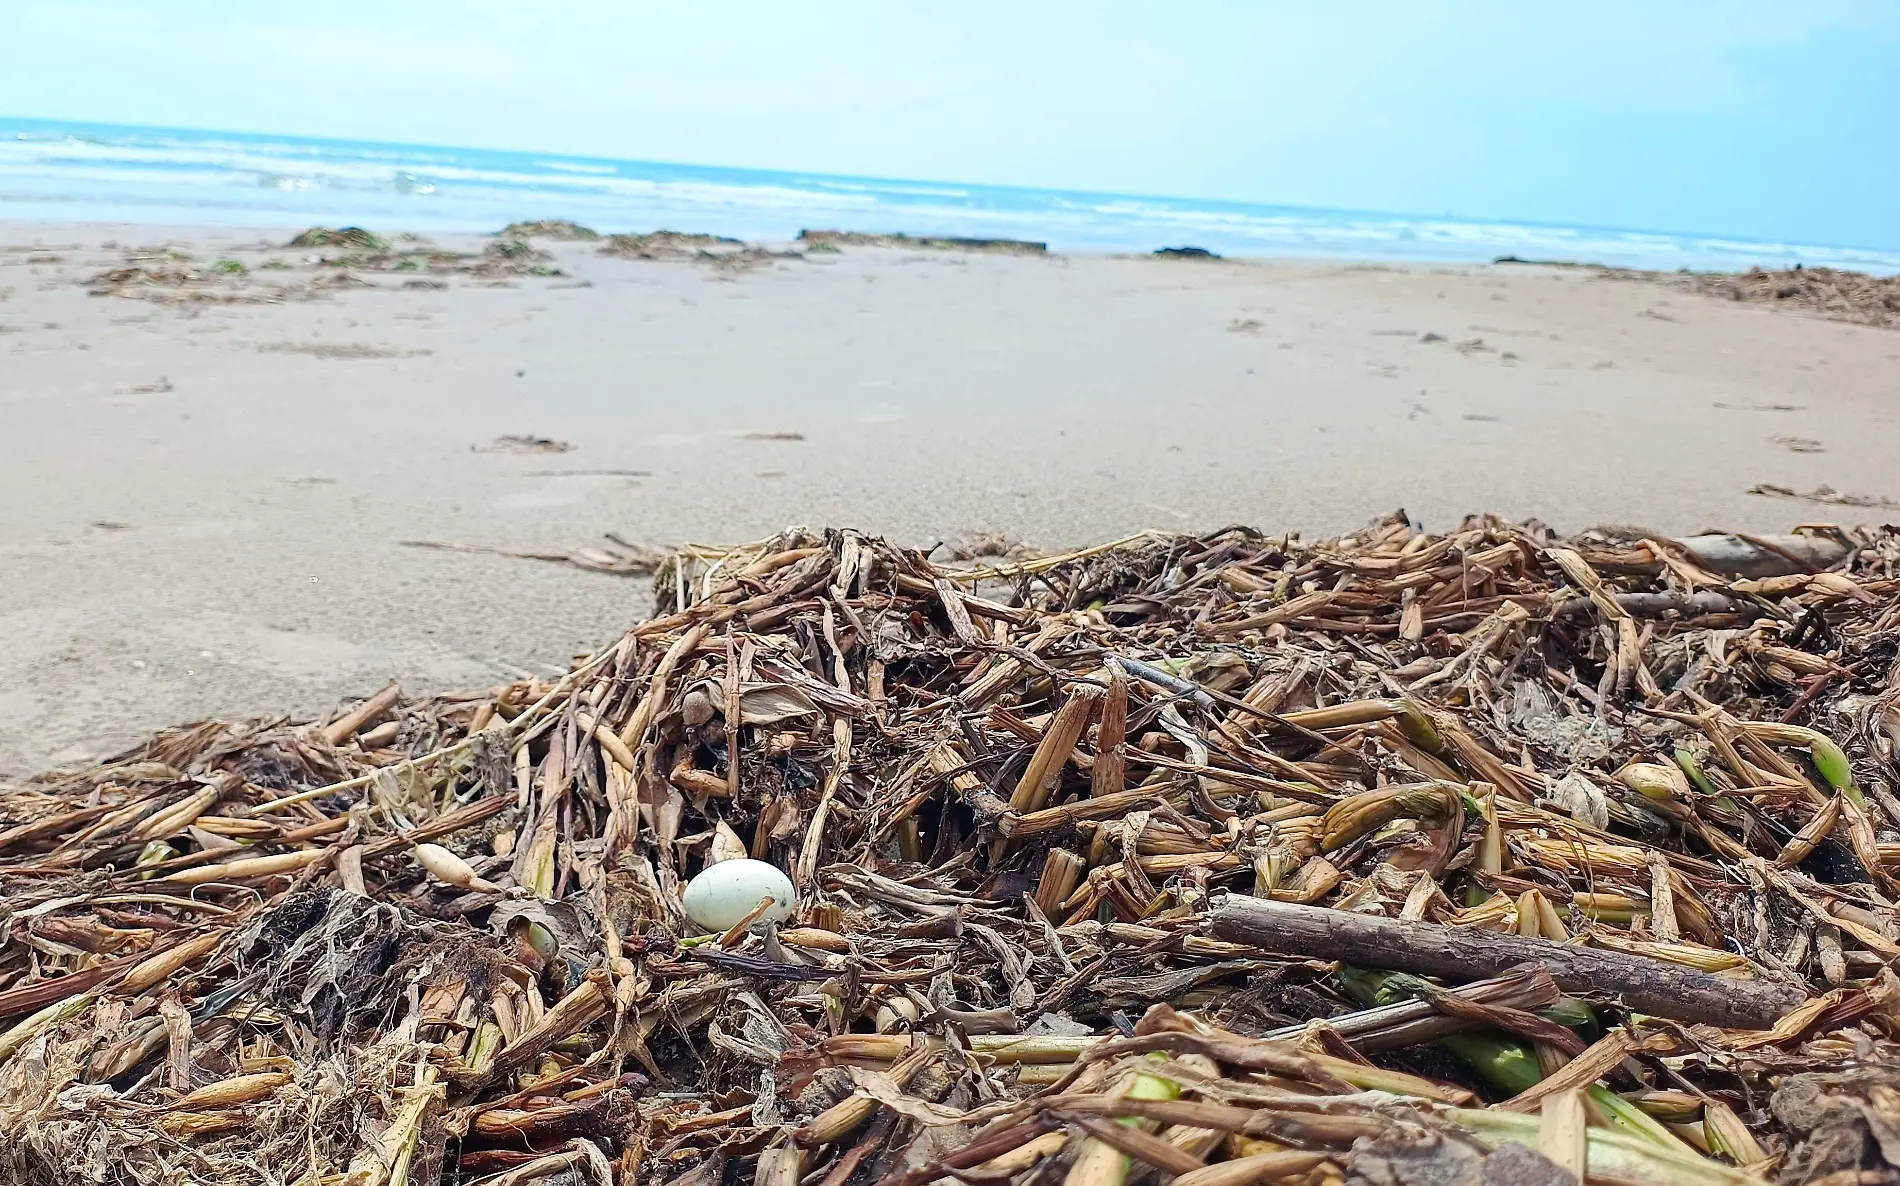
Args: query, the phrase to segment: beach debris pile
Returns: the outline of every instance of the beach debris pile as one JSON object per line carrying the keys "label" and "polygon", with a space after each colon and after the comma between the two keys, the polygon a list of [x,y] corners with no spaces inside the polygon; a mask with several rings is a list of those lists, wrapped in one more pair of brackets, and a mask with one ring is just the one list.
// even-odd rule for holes
{"label": "beach debris pile", "polygon": [[[236,252],[236,257],[205,261],[170,247],[129,250],[118,264],[86,278],[88,293],[169,304],[261,304],[314,299],[342,289],[385,288],[439,290],[461,277],[489,287],[508,287],[521,278],[569,279],[556,255],[535,242],[594,243],[595,254],[621,259],[705,264],[716,281],[814,255],[836,254],[843,247],[878,247],[1046,256],[1047,244],[1031,241],[816,230],[804,230],[794,246],[754,243],[715,234],[661,229],[641,233],[605,234],[569,220],[547,219],[511,222],[475,250],[450,250],[416,234],[385,235],[359,227],[310,227],[280,244],[252,245]],[[396,283],[377,283],[376,275],[389,275]]]}
{"label": "beach debris pile", "polygon": [[556,454],[570,452],[576,447],[569,442],[533,434],[501,434],[485,445],[470,447],[472,452],[512,453],[517,454]]}
{"label": "beach debris pile", "polygon": [[90,277],[86,282],[90,296],[115,296],[165,302],[187,300],[239,301],[238,295],[224,290],[244,282],[250,272],[240,261],[220,260],[207,265],[189,253],[169,246],[127,249],[119,265]]}
{"label": "beach debris pile", "polygon": [[1828,319],[1885,328],[1900,328],[1900,276],[1885,276],[1825,267],[1808,267],[1798,264],[1786,269],[1751,268],[1741,273],[1676,271],[1664,272],[1558,260],[1528,259],[1507,255],[1494,258],[1493,263],[1581,269],[1603,278],[1668,285],[1718,299],[1767,304],[1803,311]]}
{"label": "beach debris pile", "polygon": [[1884,496],[1843,492],[1825,484],[1820,485],[1809,491],[1802,491],[1780,484],[1761,482],[1749,488],[1746,493],[1760,496],[1782,498],[1827,505],[1868,508],[1900,509],[1900,502]]}
{"label": "beach debris pile", "polygon": [[312,227],[292,237],[279,248],[266,248],[261,258],[226,258],[204,264],[188,253],[168,248],[131,250],[120,264],[86,280],[89,293],[173,304],[204,303],[257,304],[314,299],[336,290],[380,287],[362,275],[386,274],[399,279],[398,288],[437,289],[447,287],[447,278],[460,276],[503,286],[520,277],[559,278],[565,276],[550,253],[533,245],[531,238],[583,238],[583,228],[557,223],[514,224],[484,244],[479,252],[448,250],[410,233],[389,238],[358,227]]}
{"label": "beach debris pile", "polygon": [[497,238],[521,240],[536,238],[545,238],[561,241],[594,241],[601,237],[599,232],[589,227],[567,220],[533,220],[513,222],[497,233]]}
{"label": "beach debris pile", "polygon": [[741,240],[712,234],[679,232],[662,229],[644,233],[615,234],[607,236],[599,249],[601,254],[635,259],[666,260],[704,258],[716,253],[741,249],[747,245]]}
{"label": "beach debris pile", "polygon": [[870,232],[805,228],[798,232],[798,241],[812,251],[836,250],[844,246],[899,248],[1019,255],[1048,255],[1047,242],[1004,238],[914,235],[899,233]]}
{"label": "beach debris pile", "polygon": [[783,261],[804,259],[804,253],[797,250],[777,249],[719,235],[661,229],[652,232],[607,235],[598,249],[599,254],[623,259],[703,263],[709,265],[716,274],[724,275],[745,272]]}
{"label": "beach debris pile", "polygon": [[1900,328],[1900,276],[1880,276],[1825,267],[1795,267],[1783,270],[1752,269],[1740,274],[1711,274],[1694,276],[1696,290],[1713,297],[1799,308],[1831,319],[1887,328]]}
{"label": "beach debris pile", "polygon": [[1900,731],[1900,534],[1886,527],[1672,540],[1604,529],[1569,538],[1489,516],[1429,535],[1398,514],[1343,538],[1309,541],[1232,528],[1201,536],[1147,534],[1080,551],[987,564],[946,561],[840,529],[669,554],[654,576],[658,611],[556,678],[413,701],[393,686],[325,721],[207,721],[170,730],[98,767],[39,776],[0,793],[0,1170],[9,1183],[599,1184],[1241,1186],[1256,1184],[1883,1182],[1900,1173],[1899,801],[1892,790]]}
{"label": "beach debris pile", "polygon": [[655,572],[668,558],[669,552],[627,540],[614,533],[607,533],[601,543],[565,551],[524,551],[450,541],[430,540],[401,540],[399,546],[471,554],[492,555],[560,564],[600,573],[623,576],[644,576]]}
{"label": "beach debris pile", "polygon": [[348,250],[373,251],[387,250],[389,245],[383,237],[359,227],[332,228],[315,226],[298,233],[285,244],[288,248],[308,249],[341,248]]}

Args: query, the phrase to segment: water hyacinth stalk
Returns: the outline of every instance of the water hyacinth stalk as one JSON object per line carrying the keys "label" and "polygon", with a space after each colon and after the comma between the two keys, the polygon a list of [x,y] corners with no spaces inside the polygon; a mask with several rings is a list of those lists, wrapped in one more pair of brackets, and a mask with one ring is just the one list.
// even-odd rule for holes
{"label": "water hyacinth stalk", "polygon": [[1587,1177],[1587,1118],[1580,1093],[1573,1089],[1547,1097],[1542,1104],[1540,1126],[1540,1151],[1561,1168],[1570,1172],[1580,1183]]}
{"label": "water hyacinth stalk", "polygon": [[251,1103],[264,1098],[291,1081],[292,1075],[282,1072],[260,1072],[236,1076],[199,1087],[178,1100],[173,1106],[180,1109],[201,1109],[233,1107]]}
{"label": "water hyacinth stalk", "polygon": [[1301,863],[1290,847],[1282,845],[1257,855],[1254,862],[1255,882],[1254,892],[1256,896],[1270,897],[1287,883],[1290,876]]}
{"label": "water hyacinth stalk", "polygon": [[87,1009],[97,997],[97,993],[81,993],[62,999],[28,1016],[0,1036],[0,1063],[4,1063],[22,1047],[46,1029],[77,1017]]}
{"label": "water hyacinth stalk", "polygon": [[216,881],[234,881],[252,877],[276,876],[294,873],[328,855],[328,850],[318,848],[255,857],[179,870],[164,876],[160,881],[173,884],[196,885]]}
{"label": "water hyacinth stalk", "polygon": [[213,931],[195,937],[141,961],[119,984],[118,992],[128,995],[137,995],[164,981],[176,970],[214,950],[224,938],[224,931]]}
{"label": "water hyacinth stalk", "polygon": [[1786,868],[1791,867],[1806,859],[1834,830],[1839,820],[1843,798],[1838,794],[1826,803],[1783,847],[1775,862],[1778,866]]}
{"label": "water hyacinth stalk", "polygon": [[759,1157],[757,1173],[754,1180],[758,1186],[798,1186],[804,1165],[804,1152],[795,1145],[785,1144],[766,1149]]}
{"label": "water hyacinth stalk", "polygon": [[1772,744],[1789,745],[1807,748],[1816,769],[1832,789],[1845,793],[1857,803],[1863,802],[1861,794],[1855,785],[1850,762],[1843,750],[1831,739],[1813,729],[1771,722],[1748,722],[1745,726],[1750,734],[1761,740]]}
{"label": "water hyacinth stalk", "polygon": [[1048,725],[1009,801],[1011,809],[1021,812],[1031,812],[1045,806],[1059,774],[1075,749],[1106,690],[1095,685],[1078,684]]}
{"label": "water hyacinth stalk", "polygon": [[416,1085],[401,1092],[402,1100],[381,1138],[380,1147],[368,1162],[352,1169],[352,1182],[362,1173],[365,1186],[408,1186],[410,1171],[424,1124],[445,1095],[445,1088],[438,1082],[435,1067],[425,1067]]}
{"label": "water hyacinth stalk", "polygon": [[1444,756],[1446,747],[1443,737],[1428,711],[1413,698],[1407,697],[1400,701],[1399,725],[1405,737],[1414,744],[1434,756]]}
{"label": "water hyacinth stalk", "polygon": [[1712,1153],[1725,1157],[1743,1166],[1753,1165],[1766,1159],[1768,1154],[1729,1105],[1719,1100],[1710,1099],[1703,1106],[1703,1127],[1704,1137]]}
{"label": "water hyacinth stalk", "polygon": [[415,846],[415,856],[419,864],[435,879],[450,886],[475,892],[502,893],[501,887],[480,877],[468,863],[449,849],[432,843],[423,843]]}
{"label": "water hyacinth stalk", "polygon": [[552,899],[556,880],[556,860],[558,840],[554,825],[554,816],[550,814],[545,826],[537,826],[525,848],[521,851],[515,866],[517,883],[534,897],[546,900]]}
{"label": "water hyacinth stalk", "polygon": [[164,840],[181,831],[213,805],[224,792],[223,786],[207,787],[166,809],[154,814],[132,832],[131,839],[138,841]]}
{"label": "water hyacinth stalk", "polygon": [[1683,1124],[1692,1123],[1702,1119],[1704,1103],[1703,1098],[1687,1092],[1670,1090],[1650,1090],[1637,1093],[1630,1097],[1632,1102],[1648,1114],[1662,1122],[1672,1124]]}
{"label": "water hyacinth stalk", "polygon": [[1721,792],[1702,770],[1694,753],[1686,748],[1678,747],[1673,754],[1674,760],[1683,773],[1703,794],[1713,797],[1721,797]]}
{"label": "water hyacinth stalk", "polygon": [[1462,1088],[1450,1087],[1422,1077],[1310,1051],[1306,1056],[1321,1068],[1343,1081],[1361,1089],[1381,1091],[1396,1095],[1430,1099],[1440,1102],[1461,1104],[1475,1102],[1474,1094]]}
{"label": "water hyacinth stalk", "polygon": [[1277,1150],[1253,1154],[1218,1163],[1174,1177],[1171,1186],[1248,1186],[1265,1181],[1275,1181],[1306,1173],[1324,1164],[1332,1155],[1327,1153],[1289,1150]]}
{"label": "water hyacinth stalk", "polygon": [[[1673,1151],[1614,1130],[1592,1127],[1586,1134],[1586,1156],[1590,1180],[1638,1183],[1648,1186],[1761,1186],[1761,1178],[1694,1154]],[[1540,1143],[1542,1118],[1486,1109],[1449,1109],[1449,1116],[1490,1144],[1518,1143],[1535,1150]]]}
{"label": "water hyacinth stalk", "polygon": [[[1512,1096],[1522,1095],[1544,1079],[1546,1074],[1532,1045],[1490,1030],[1446,1035],[1435,1043],[1458,1056],[1495,1088]],[[1613,1130],[1654,1147],[1687,1156],[1698,1155],[1641,1108],[1599,1083],[1584,1088],[1585,1105]]]}
{"label": "water hyacinth stalk", "polygon": [[1544,1077],[1541,1065],[1530,1045],[1504,1037],[1495,1031],[1473,1031],[1447,1035],[1438,1039],[1435,1044],[1453,1053],[1499,1091],[1514,1096],[1530,1089]]}
{"label": "water hyacinth stalk", "polygon": [[1593,1084],[1584,1092],[1587,1103],[1607,1120],[1607,1127],[1660,1147],[1688,1156],[1700,1158],[1695,1150],[1670,1131],[1664,1124],[1624,1097],[1601,1084]]}
{"label": "water hyacinth stalk", "polygon": [[1125,787],[1126,759],[1121,747],[1125,743],[1128,698],[1127,681],[1120,666],[1111,659],[1106,662],[1110,676],[1106,693],[1100,701],[1095,760],[1091,775],[1091,797],[1100,797],[1120,792]]}
{"label": "water hyacinth stalk", "polygon": [[1651,914],[1651,903],[1647,900],[1622,894],[1585,892],[1572,895],[1572,907],[1594,920],[1628,924],[1639,914]]}
{"label": "water hyacinth stalk", "polygon": [[[1375,970],[1365,970],[1342,964],[1338,973],[1340,981],[1354,1000],[1369,1007],[1385,1007],[1409,1001],[1430,1000],[1436,990],[1430,983],[1412,974]],[[1588,1003],[1577,998],[1563,996],[1533,1011],[1537,1016],[1574,1030],[1587,1041],[1594,1041],[1599,1035],[1599,1027],[1594,1012]],[[1465,1035],[1489,1039],[1490,1030],[1476,1030]],[[1471,1052],[1481,1057],[1490,1057],[1490,1052],[1471,1047]],[[1523,1090],[1518,1086],[1512,1093]]]}
{"label": "water hyacinth stalk", "polygon": [[1674,765],[1648,762],[1632,762],[1618,771],[1617,776],[1623,785],[1648,799],[1661,802],[1676,802],[1687,798],[1690,788],[1689,781],[1684,772]]}
{"label": "water hyacinth stalk", "polygon": [[807,1144],[826,1144],[843,1139],[871,1118],[879,1106],[876,1100],[865,1094],[854,1094],[818,1114],[798,1133],[798,1139]]}
{"label": "water hyacinth stalk", "polygon": [[[1131,1163],[1130,1156],[1095,1136],[1082,1139],[1063,1186],[1124,1186]],[[1134,1099],[1153,1100],[1173,1100],[1180,1096],[1180,1087],[1175,1081],[1134,1071],[1116,1094]],[[1131,1117],[1117,1122],[1126,1125],[1139,1125],[1142,1121]],[[1166,1055],[1151,1055],[1150,1059],[1165,1063]]]}
{"label": "water hyacinth stalk", "polygon": [[[1482,836],[1478,844],[1474,869],[1481,874],[1492,876],[1502,873],[1504,850],[1503,833],[1497,814],[1497,793],[1495,788],[1486,788],[1486,793],[1481,796],[1479,813],[1484,825]],[[1476,906],[1490,895],[1474,882],[1467,887],[1467,906]]]}
{"label": "water hyacinth stalk", "polygon": [[1632,939],[1620,934],[1598,932],[1592,939],[1593,943],[1610,950],[1626,952],[1710,973],[1722,972],[1747,966],[1748,960],[1734,953],[1681,942]]}
{"label": "water hyacinth stalk", "polygon": [[502,1042],[502,1031],[493,1020],[483,1020],[477,1026],[471,1038],[463,1060],[465,1066],[472,1072],[487,1071]]}
{"label": "water hyacinth stalk", "polygon": [[1321,848],[1323,852],[1331,852],[1398,819],[1409,817],[1443,819],[1450,813],[1451,797],[1461,792],[1461,788],[1436,782],[1393,787],[1350,796],[1331,807],[1323,818]]}
{"label": "water hyacinth stalk", "polygon": [[1844,751],[1832,740],[1816,732],[1810,743],[1811,757],[1817,769],[1835,790],[1844,792],[1857,803],[1861,802],[1861,796],[1854,782],[1851,765]]}

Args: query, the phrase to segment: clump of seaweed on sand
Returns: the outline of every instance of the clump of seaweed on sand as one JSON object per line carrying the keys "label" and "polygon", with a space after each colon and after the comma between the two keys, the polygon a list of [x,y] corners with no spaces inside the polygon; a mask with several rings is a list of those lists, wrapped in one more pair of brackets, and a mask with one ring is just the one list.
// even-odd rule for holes
{"label": "clump of seaweed on sand", "polygon": [[1900,328],[1900,276],[1878,276],[1856,271],[1796,264],[1786,269],[1765,269],[1757,266],[1740,273],[1676,271],[1662,272],[1559,261],[1529,260],[1504,255],[1494,263],[1585,269],[1604,278],[1670,285],[1722,300],[1769,305],[1801,311],[1828,319],[1885,328]]}
{"label": "clump of seaweed on sand", "polygon": [[565,275],[550,252],[533,245],[532,238],[585,238],[585,228],[563,223],[531,223],[512,226],[474,252],[442,249],[413,234],[388,238],[360,228],[311,227],[280,246],[303,254],[294,261],[272,254],[248,264],[241,258],[224,258],[206,266],[170,249],[129,252],[122,264],[87,280],[90,294],[177,304],[192,302],[252,304],[317,298],[339,290],[387,287],[364,277],[385,274],[404,277],[397,288],[439,289],[447,286],[447,278],[461,276],[504,285],[519,277],[559,278]]}
{"label": "clump of seaweed on sand", "polygon": [[[1429,535],[1397,515],[1342,538],[1311,541],[1232,528],[1200,536],[1146,534],[1060,555],[949,563],[851,531],[793,531],[741,548],[682,548],[658,566],[658,612],[550,679],[412,702],[393,686],[325,721],[206,721],[167,731],[100,766],[39,776],[0,793],[0,1167],[15,1183],[598,1184],[821,1186],[1445,1183],[1891,1181],[1900,1104],[1900,802],[1891,791],[1900,736],[1900,536],[1888,527],[1678,540],[1602,530],[1571,538],[1487,516]],[[711,925],[684,887],[740,859],[789,884]]]}
{"label": "clump of seaweed on sand", "polygon": [[593,241],[601,238],[599,233],[591,228],[566,220],[533,220],[513,222],[497,233],[497,238],[516,239],[548,238],[559,241]]}
{"label": "clump of seaweed on sand", "polygon": [[1900,276],[1879,277],[1857,272],[1822,267],[1810,268],[1798,266],[1784,270],[1751,269],[1741,274],[1696,276],[1696,290],[1713,297],[1799,308],[1831,319],[1887,328],[1900,328]]}
{"label": "clump of seaweed on sand", "polygon": [[534,246],[526,238],[498,238],[486,245],[477,261],[468,269],[473,275],[491,278],[501,278],[519,276],[558,277],[564,274],[555,264],[553,254]]}
{"label": "clump of seaweed on sand", "polygon": [[957,251],[1017,255],[1045,255],[1049,252],[1045,242],[1000,238],[981,238],[950,236],[919,236],[900,233],[861,232],[809,228],[799,231],[798,240],[810,250],[827,249],[834,250],[843,246],[920,249],[938,251]]}
{"label": "clump of seaweed on sand", "polygon": [[354,251],[376,252],[389,250],[390,244],[384,238],[362,228],[356,227],[331,228],[316,226],[299,233],[286,243],[286,247],[296,249],[342,248]]}
{"label": "clump of seaweed on sand", "polygon": [[600,254],[625,259],[692,262],[709,265],[714,272],[725,275],[750,271],[779,261],[803,259],[805,253],[795,250],[779,250],[714,234],[681,232],[662,229],[650,232],[607,236],[598,250]]}
{"label": "clump of seaweed on sand", "polygon": [[653,260],[690,260],[704,258],[710,255],[745,249],[746,244],[740,240],[712,234],[681,232],[662,229],[650,232],[608,235],[599,248],[600,254],[623,258]]}

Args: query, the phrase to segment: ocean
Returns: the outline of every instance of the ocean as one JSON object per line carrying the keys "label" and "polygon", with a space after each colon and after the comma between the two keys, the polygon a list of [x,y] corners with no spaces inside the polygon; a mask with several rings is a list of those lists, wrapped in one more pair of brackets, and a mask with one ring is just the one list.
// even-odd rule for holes
{"label": "ocean", "polygon": [[1477,262],[1505,255],[1655,269],[1740,270],[1753,266],[1823,265],[1887,274],[1900,273],[1900,251],[1750,240],[1710,235],[1086,192],[839,176],[519,152],[0,118],[0,219],[278,227],[347,223],[385,230],[490,231],[522,219],[569,219],[606,231],[686,230],[757,240],[788,240],[805,228],[1043,240],[1056,250],[1128,252],[1191,244],[1227,255],[1365,260]]}

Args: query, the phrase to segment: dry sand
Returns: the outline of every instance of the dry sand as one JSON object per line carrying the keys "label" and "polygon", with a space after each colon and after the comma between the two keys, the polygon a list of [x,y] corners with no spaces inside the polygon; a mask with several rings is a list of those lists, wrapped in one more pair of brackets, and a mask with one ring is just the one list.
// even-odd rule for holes
{"label": "dry sand", "polygon": [[[1651,284],[1528,267],[1405,268],[1077,257],[1039,259],[856,248],[729,276],[698,264],[603,259],[586,244],[550,244],[567,278],[524,277],[502,288],[459,276],[444,290],[396,290],[401,276],[368,276],[381,287],[280,304],[164,303],[87,294],[85,280],[125,259],[119,245],[173,244],[199,258],[299,259],[278,233],[0,223],[0,773],[106,752],[151,728],[208,715],[320,711],[398,675],[414,693],[562,669],[570,652],[613,635],[648,606],[645,582],[517,559],[402,548],[405,538],[538,550],[584,547],[609,530],[647,543],[750,540],[793,522],[855,525],[911,543],[998,530],[1048,547],[1099,540],[1144,527],[1342,530],[1400,506],[1434,529],[1485,507],[1570,528],[1624,521],[1678,533],[1713,525],[1749,530],[1887,515],[1748,496],[1759,481],[1900,496],[1890,441],[1900,402],[1900,334],[1716,302]],[[541,434],[577,445],[567,454],[526,456],[470,451],[503,433]],[[651,476],[544,476],[548,470],[643,470]]]}

